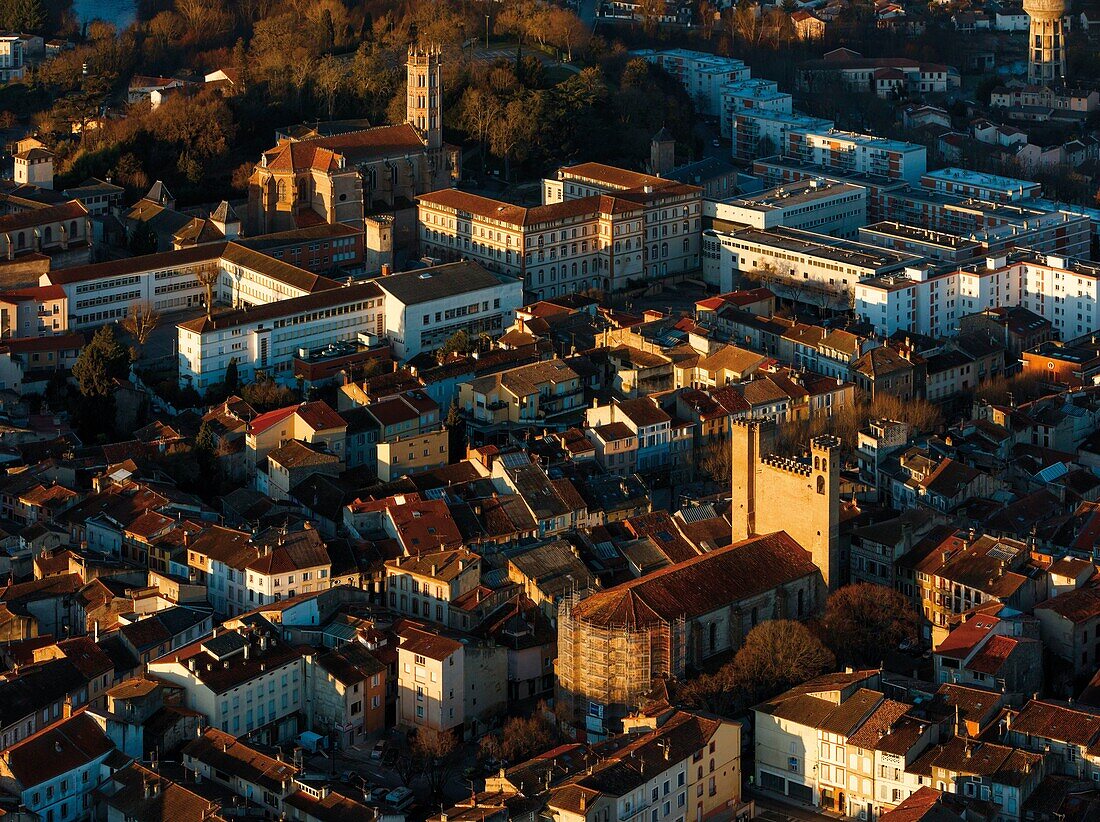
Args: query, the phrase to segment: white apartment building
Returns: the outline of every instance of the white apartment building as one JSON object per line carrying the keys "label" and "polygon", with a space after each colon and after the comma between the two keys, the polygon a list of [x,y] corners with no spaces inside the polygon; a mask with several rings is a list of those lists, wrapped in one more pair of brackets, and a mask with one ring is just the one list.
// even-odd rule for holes
{"label": "white apartment building", "polygon": [[301,296],[338,287],[337,282],[230,242],[209,244],[186,249],[51,271],[41,275],[40,286],[57,285],[63,289],[68,300],[70,329],[85,329],[124,318],[135,303],[147,304],[162,314],[205,304],[206,290],[199,280],[199,276],[216,278],[213,288],[214,300],[236,307],[246,308]]}
{"label": "white apartment building", "polygon": [[896,271],[918,264],[922,259],[911,254],[880,248],[836,237],[786,228],[764,230],[752,228],[730,231],[714,229],[703,232],[704,279],[708,284],[717,285],[722,294],[738,288],[740,273],[764,273],[770,287],[793,299],[817,303],[819,294],[831,294],[836,308],[846,308],[857,283],[865,279]]}
{"label": "white apartment building", "polygon": [[704,216],[731,223],[737,223],[759,229],[786,227],[850,238],[866,223],[867,209],[867,190],[863,187],[819,178],[791,183],[761,192],[720,201],[705,200],[703,204]]}
{"label": "white apartment building", "polygon": [[986,256],[987,246],[976,238],[909,225],[894,221],[881,221],[868,225],[861,225],[858,230],[858,239],[862,242],[886,248],[905,251],[944,264],[958,265],[965,264]]}
{"label": "white apartment building", "polygon": [[695,103],[698,113],[711,117],[719,117],[722,110],[722,90],[727,84],[749,79],[752,69],[739,59],[722,57],[712,54],[682,49],[675,49],[658,51],[646,49],[632,52],[633,56],[641,57],[648,62],[658,65],[681,83]]}
{"label": "white apartment building", "polygon": [[1100,331],[1100,265],[1051,255],[1019,252],[1011,256],[990,256],[984,262],[937,274],[926,268],[910,268],[902,275],[869,279],[856,285],[855,311],[879,333],[889,335],[900,329],[940,337],[958,333],[958,319],[962,316],[997,307],[1022,306],[1049,320],[1055,332],[1064,340]]}
{"label": "white apartment building", "polygon": [[954,167],[948,167],[923,173],[920,179],[920,185],[924,188],[935,192],[994,202],[1011,202],[1041,197],[1041,183]]}
{"label": "white apartment building", "polygon": [[899,141],[866,134],[828,129],[788,130],[785,142],[780,145],[780,153],[800,162],[821,166],[840,173],[849,173],[880,175],[889,179],[902,180],[914,186],[919,184],[927,168],[926,148],[922,145]]}
{"label": "white apartment building", "polygon": [[180,384],[201,391],[223,380],[230,359],[236,360],[241,381],[250,381],[261,371],[284,383],[293,383],[292,360],[302,349],[311,350],[364,335],[372,340],[385,335],[385,295],[374,280],[331,289],[247,309],[243,308],[211,317],[203,316],[177,325]]}
{"label": "white apartment building", "polygon": [[720,132],[723,137],[731,137],[731,120],[737,111],[764,111],[791,114],[793,110],[793,97],[788,93],[779,91],[776,81],[760,78],[751,78],[725,85],[720,91],[721,103]]}
{"label": "white apartment building", "polygon": [[298,732],[296,714],[305,710],[303,659],[296,649],[282,640],[273,626],[261,617],[253,616],[239,621],[233,626],[148,664],[149,674],[182,688],[184,692],[184,706],[204,715],[212,726],[236,737],[259,731],[268,742],[288,740]]}
{"label": "white apartment building", "polygon": [[729,135],[732,142],[733,157],[748,160],[779,153],[785,153],[789,134],[793,132],[829,131],[834,125],[833,121],[796,112],[784,112],[780,110],[763,110],[755,108],[741,108],[733,110],[729,119]]}
{"label": "white apartment building", "polygon": [[522,280],[507,274],[495,273],[474,262],[464,261],[389,275],[374,281],[384,294],[385,317],[384,326],[395,356],[401,359],[409,359],[423,352],[438,349],[456,332],[465,331],[473,341],[485,333],[496,339],[513,323],[516,310],[524,305]]}
{"label": "white apartment building", "polygon": [[402,630],[398,649],[397,724],[407,727],[425,727],[441,731],[450,731],[461,727],[465,721],[464,700],[465,673],[464,668],[465,657],[462,643],[453,638],[412,628]]}
{"label": "white apartment building", "polygon": [[23,79],[26,70],[24,44],[23,39],[17,35],[5,35],[0,37],[0,82],[9,82]]}

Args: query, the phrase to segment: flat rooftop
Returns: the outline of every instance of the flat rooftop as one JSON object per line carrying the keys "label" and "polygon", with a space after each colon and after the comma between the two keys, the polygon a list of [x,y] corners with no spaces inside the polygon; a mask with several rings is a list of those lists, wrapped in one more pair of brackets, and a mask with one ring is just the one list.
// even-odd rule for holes
{"label": "flat rooftop", "polygon": [[807,137],[829,140],[844,141],[860,146],[869,146],[902,152],[924,153],[927,149],[922,145],[863,133],[843,131],[835,129],[830,129],[825,132],[814,132],[807,135]]}
{"label": "flat rooftop", "polygon": [[[714,232],[731,236],[736,240],[849,265],[872,269],[901,268],[922,262],[925,258],[910,253],[882,248],[860,242],[783,227],[767,230],[752,228],[742,228],[737,224],[730,224],[715,220]],[[721,225],[729,226],[735,230],[723,231]]]}
{"label": "flat rooftop", "polygon": [[1031,349],[1027,350],[1026,354],[1080,364],[1089,362],[1100,358],[1100,347],[1088,336],[1064,342],[1053,340],[1046,341]]}
{"label": "flat rooftop", "polygon": [[864,191],[864,187],[823,178],[802,180],[786,184],[754,194],[726,199],[723,203],[755,211],[765,212],[783,208],[787,208],[849,193]]}
{"label": "flat rooftop", "polygon": [[859,228],[861,236],[864,232],[885,237],[893,238],[956,250],[967,248],[977,248],[981,245],[979,241],[951,233],[936,231],[894,221],[882,221]]}
{"label": "flat rooftop", "polygon": [[797,159],[775,155],[758,159],[752,162],[760,167],[788,170],[840,182],[867,187],[876,187],[891,190],[905,190],[909,185],[903,180],[892,179],[883,175],[860,173],[840,173],[821,165]]}
{"label": "flat rooftop", "polygon": [[771,121],[793,126],[802,126],[808,130],[815,129],[822,129],[821,133],[825,133],[832,126],[832,121],[807,115],[735,106],[732,113],[736,115],[744,115],[756,120]]}
{"label": "flat rooftop", "polygon": [[968,170],[956,167],[949,167],[927,172],[922,175],[922,180],[927,179],[938,181],[958,183],[1000,190],[1010,193],[1017,192],[1022,196],[1024,192],[1040,186],[1040,184],[1016,178]]}

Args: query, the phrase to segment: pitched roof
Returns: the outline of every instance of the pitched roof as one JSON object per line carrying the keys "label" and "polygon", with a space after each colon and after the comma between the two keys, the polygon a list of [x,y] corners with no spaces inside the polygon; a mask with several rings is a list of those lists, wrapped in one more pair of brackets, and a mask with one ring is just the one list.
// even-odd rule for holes
{"label": "pitched roof", "polygon": [[785,532],[754,537],[668,567],[646,576],[594,594],[580,601],[573,609],[573,618],[594,624],[623,625],[638,628],[679,618],[702,615],[790,581],[818,573],[808,553]]}
{"label": "pitched roof", "polygon": [[69,718],[60,721],[16,743],[5,751],[6,762],[16,780],[24,788],[41,784],[93,762],[114,750],[114,745],[93,718],[82,710]]}

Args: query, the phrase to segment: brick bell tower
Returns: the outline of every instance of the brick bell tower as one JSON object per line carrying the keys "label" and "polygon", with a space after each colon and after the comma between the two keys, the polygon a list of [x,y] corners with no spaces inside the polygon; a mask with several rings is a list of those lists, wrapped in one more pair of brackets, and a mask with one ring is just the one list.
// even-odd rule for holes
{"label": "brick bell tower", "polygon": [[442,148],[442,106],[441,51],[438,46],[421,47],[414,45],[409,47],[407,65],[407,121],[424,136],[429,150],[438,150]]}

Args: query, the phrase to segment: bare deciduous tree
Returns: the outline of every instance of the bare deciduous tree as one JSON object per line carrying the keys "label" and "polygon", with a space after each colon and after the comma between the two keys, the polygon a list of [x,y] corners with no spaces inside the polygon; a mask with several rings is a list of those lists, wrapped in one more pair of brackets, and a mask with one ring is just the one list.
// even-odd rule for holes
{"label": "bare deciduous tree", "polygon": [[831,669],[836,662],[833,655],[803,623],[787,620],[770,620],[757,625],[748,635],[733,661],[735,681],[749,694],[753,702],[777,693]]}
{"label": "bare deciduous tree", "polygon": [[161,316],[149,303],[141,302],[136,302],[131,305],[127,314],[121,323],[122,327],[135,341],[139,349],[144,346],[159,323]]}
{"label": "bare deciduous tree", "polygon": [[214,300],[214,289],[220,272],[217,263],[208,263],[200,265],[195,268],[195,277],[197,282],[204,288],[207,313],[208,318],[212,317],[213,304]]}
{"label": "bare deciduous tree", "polygon": [[841,661],[849,665],[877,667],[881,663],[884,651],[896,647],[904,640],[913,641],[917,636],[917,615],[911,604],[901,593],[885,586],[869,584],[852,584],[839,589],[829,597],[823,620],[823,625],[828,643]]}

